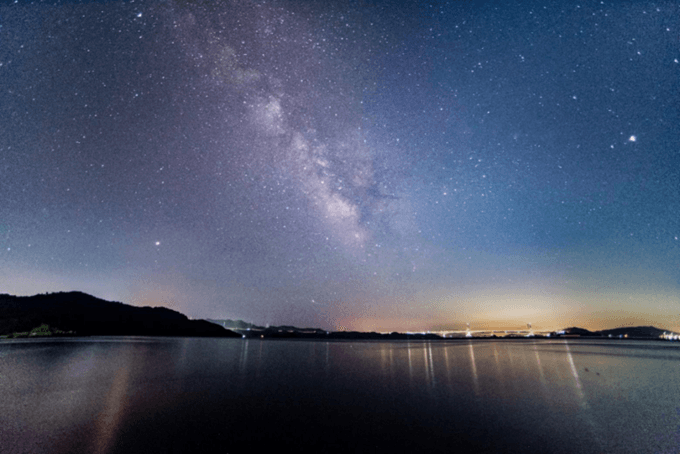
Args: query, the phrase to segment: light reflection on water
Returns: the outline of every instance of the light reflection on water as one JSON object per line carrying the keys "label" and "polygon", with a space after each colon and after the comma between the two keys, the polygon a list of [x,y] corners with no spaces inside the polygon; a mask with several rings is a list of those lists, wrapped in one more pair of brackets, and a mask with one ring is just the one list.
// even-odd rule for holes
{"label": "light reflection on water", "polygon": [[476,365],[474,353],[474,347],[472,342],[468,340],[469,344],[469,348],[471,364],[472,377],[475,391],[475,395],[479,396],[479,382]]}
{"label": "light reflection on water", "polygon": [[677,377],[680,352],[670,343],[621,341],[608,342],[555,340],[404,342],[323,342],[197,339],[93,338],[81,340],[36,340],[0,342],[0,452],[123,452],[212,450],[216,445],[237,448],[295,445],[302,451],[338,447],[355,452],[410,449],[449,452],[453,443],[461,451],[642,452],[676,452],[679,446],[680,382]]}
{"label": "light reflection on water", "polygon": [[585,408],[587,407],[587,402],[586,402],[584,393],[583,393],[581,381],[571,353],[568,342],[565,343],[566,354],[571,371],[574,378],[574,382],[578,396],[579,401],[582,407]]}

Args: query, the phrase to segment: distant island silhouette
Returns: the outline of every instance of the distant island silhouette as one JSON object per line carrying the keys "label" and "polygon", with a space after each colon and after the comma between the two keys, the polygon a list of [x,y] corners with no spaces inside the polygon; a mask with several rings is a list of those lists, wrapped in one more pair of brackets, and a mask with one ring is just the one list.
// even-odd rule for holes
{"label": "distant island silhouette", "polygon": [[81,292],[62,292],[29,296],[16,296],[0,293],[0,335],[15,337],[114,335],[133,336],[179,336],[202,337],[242,337],[241,335],[205,320],[191,320],[179,312],[163,307],[138,307],[116,302],[109,302]]}
{"label": "distant island silhouette", "polygon": [[596,337],[619,338],[634,338],[638,339],[647,338],[659,338],[666,334],[676,334],[671,331],[658,328],[651,326],[638,326],[636,327],[623,327],[597,331],[591,331],[581,328],[575,327],[567,328],[556,333],[557,336],[568,337]]}

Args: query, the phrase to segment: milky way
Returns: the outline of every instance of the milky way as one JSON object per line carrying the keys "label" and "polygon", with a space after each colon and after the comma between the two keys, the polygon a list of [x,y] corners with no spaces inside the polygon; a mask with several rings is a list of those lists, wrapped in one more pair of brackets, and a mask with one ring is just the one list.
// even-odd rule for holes
{"label": "milky way", "polygon": [[472,325],[491,327],[524,326],[555,328],[576,324],[593,329],[640,323],[680,329],[680,108],[680,12],[676,3],[536,3],[525,6],[499,4],[368,2],[245,2],[167,2],[24,5],[22,1],[0,8],[0,292],[16,294],[77,290],[135,305],[165,305],[194,317],[239,318],[254,322],[368,330],[407,330]]}

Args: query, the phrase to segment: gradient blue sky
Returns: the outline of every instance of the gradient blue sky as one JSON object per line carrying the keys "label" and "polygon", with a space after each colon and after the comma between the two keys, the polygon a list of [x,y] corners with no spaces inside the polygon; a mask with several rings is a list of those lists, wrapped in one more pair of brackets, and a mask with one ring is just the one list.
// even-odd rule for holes
{"label": "gradient blue sky", "polygon": [[77,289],[103,298],[138,305],[165,305],[193,317],[238,318],[258,323],[370,330],[413,330],[463,327],[516,327],[528,322],[545,329],[577,325],[595,329],[646,323],[680,331],[680,9],[677,2],[383,2],[379,1],[161,2],[18,2],[0,7],[0,292],[23,295]]}

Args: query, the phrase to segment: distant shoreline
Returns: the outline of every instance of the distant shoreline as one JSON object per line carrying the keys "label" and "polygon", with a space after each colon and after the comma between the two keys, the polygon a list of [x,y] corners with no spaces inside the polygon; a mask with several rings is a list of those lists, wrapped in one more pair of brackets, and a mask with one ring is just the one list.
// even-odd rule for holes
{"label": "distant shoreline", "polygon": [[534,333],[529,324],[526,330],[486,331],[457,331],[389,333],[348,331],[329,331],[317,328],[300,328],[288,325],[263,327],[239,320],[192,320],[179,312],[163,307],[138,307],[116,302],[109,302],[81,292],[62,292],[24,297],[0,294],[0,338],[17,338],[114,336],[223,337],[254,339],[364,340],[403,340],[452,341],[473,339],[478,340],[517,340],[536,339],[679,340],[680,334],[650,326],[624,327],[599,331],[590,331],[582,328],[574,327],[548,333],[542,332]]}
{"label": "distant shoreline", "polygon": [[325,338],[317,337],[244,337],[240,336],[236,337],[184,336],[162,335],[86,335],[68,334],[66,335],[40,336],[10,336],[4,335],[0,336],[0,344],[9,344],[13,341],[33,342],[31,341],[74,341],[90,339],[95,342],[100,339],[114,341],[118,339],[125,340],[136,339],[151,341],[167,339],[213,339],[217,340],[224,339],[230,339],[242,341],[281,342],[286,341],[297,342],[350,343],[354,342],[369,343],[391,342],[400,343],[425,343],[450,344],[501,342],[505,343],[544,342],[551,342],[555,341],[581,343],[597,341],[598,345],[605,344],[623,344],[627,341],[636,341],[670,343],[675,343],[667,339],[655,338],[626,338],[582,337],[575,338],[571,337],[535,337],[525,338],[509,337],[505,338],[501,337],[439,338],[389,338],[359,337],[345,338],[329,337]]}
{"label": "distant shoreline", "polygon": [[469,331],[450,331],[444,330],[437,332],[393,332],[387,333],[351,331],[330,331],[317,328],[300,328],[288,325],[263,327],[240,320],[222,320],[208,319],[208,321],[241,334],[244,338],[279,339],[368,339],[383,340],[433,340],[500,339],[558,339],[563,338],[578,339],[606,339],[616,340],[621,339],[678,340],[679,334],[651,326],[623,327],[598,331],[590,331],[582,328],[572,327],[548,333],[544,332],[533,333],[530,324],[527,330],[490,331]]}

